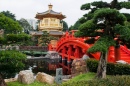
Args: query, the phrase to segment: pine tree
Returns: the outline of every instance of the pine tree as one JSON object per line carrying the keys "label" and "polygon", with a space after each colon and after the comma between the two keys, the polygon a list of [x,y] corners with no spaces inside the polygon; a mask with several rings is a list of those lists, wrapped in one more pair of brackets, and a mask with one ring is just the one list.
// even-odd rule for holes
{"label": "pine tree", "polygon": [[[117,0],[113,0],[111,3],[103,2],[101,1],[89,3],[82,5],[81,8],[83,10],[87,10],[91,9],[91,11],[84,15],[84,19],[86,19],[86,20],[81,26],[80,24],[79,30],[80,31],[76,32],[75,36],[80,37],[84,36],[88,36],[93,38],[97,36],[101,36],[100,37],[97,41],[95,40],[93,41],[94,45],[86,52],[91,53],[99,52],[100,50],[101,54],[100,59],[97,72],[97,78],[105,78],[106,76],[106,60],[108,55],[108,50],[110,46],[115,46],[118,50],[119,48],[119,40],[123,42],[128,42],[129,39],[130,41],[130,30],[125,24],[125,23],[127,20],[126,16],[119,12],[118,10],[122,9],[120,8],[125,8],[129,9],[130,7],[130,2],[118,2]],[[115,38],[119,39],[115,41],[114,38]]]}

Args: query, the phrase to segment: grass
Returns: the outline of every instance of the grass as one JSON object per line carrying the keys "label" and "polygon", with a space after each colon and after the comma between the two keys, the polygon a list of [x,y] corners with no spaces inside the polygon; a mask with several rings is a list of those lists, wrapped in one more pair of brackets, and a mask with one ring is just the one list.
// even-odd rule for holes
{"label": "grass", "polygon": [[9,82],[8,81],[7,86],[50,86],[48,84],[35,81],[36,82],[26,85],[27,84],[22,84],[18,82]]}
{"label": "grass", "polygon": [[95,77],[95,73],[89,72],[88,73],[82,74],[79,75],[71,79],[70,81],[74,81],[87,80],[91,80]]}
{"label": "grass", "polygon": [[[64,82],[60,85],[63,86],[71,86],[72,85],[73,86],[74,83],[78,81],[79,82],[81,83],[79,84],[76,84],[76,86],[82,86],[80,84],[85,85],[83,86],[87,86],[86,82],[87,83],[86,81],[93,80],[95,77],[96,73],[90,72],[87,73],[78,75],[79,76],[76,76],[70,80],[66,81],[68,82]],[[60,86],[55,83],[51,85],[45,84],[47,83],[42,83],[34,81],[36,82],[33,83],[28,85],[22,84],[18,82],[10,82],[6,84],[9,86]],[[112,76],[109,76],[107,75],[108,78]],[[85,81],[85,82],[84,83],[84,81]]]}

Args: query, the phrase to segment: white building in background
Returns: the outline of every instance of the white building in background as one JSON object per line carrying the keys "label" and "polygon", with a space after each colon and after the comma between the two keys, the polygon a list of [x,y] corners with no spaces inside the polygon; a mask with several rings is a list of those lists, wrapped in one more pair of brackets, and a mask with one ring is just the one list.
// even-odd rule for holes
{"label": "white building in background", "polygon": [[33,19],[27,19],[28,23],[32,26],[34,30],[36,30],[37,24],[37,20]]}

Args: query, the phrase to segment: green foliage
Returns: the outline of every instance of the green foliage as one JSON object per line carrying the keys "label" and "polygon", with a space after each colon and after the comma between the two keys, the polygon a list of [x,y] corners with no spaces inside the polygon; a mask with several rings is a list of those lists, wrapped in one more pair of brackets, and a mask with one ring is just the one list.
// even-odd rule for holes
{"label": "green foliage", "polygon": [[5,34],[12,33],[20,33],[22,30],[22,28],[17,21],[15,21],[10,18],[5,16],[4,14],[0,13],[0,29],[3,29]]}
{"label": "green foliage", "polygon": [[130,2],[120,2],[120,6],[123,8],[130,9]]}
{"label": "green foliage", "polygon": [[73,77],[70,81],[67,82],[77,81],[88,80],[90,80],[94,78],[96,74],[92,72],[86,72],[88,73],[78,75],[78,76]]}
{"label": "green foliage", "polygon": [[80,9],[82,10],[86,10],[90,9],[90,3],[86,3],[88,4],[83,4]]}
{"label": "green foliage", "polygon": [[43,34],[41,38],[40,37],[41,42],[39,43],[43,45],[41,46],[48,46],[48,44],[49,44],[51,40],[58,40],[58,38],[56,37],[50,36],[48,32],[47,31],[43,31]]}
{"label": "green foliage", "polygon": [[103,79],[98,80],[100,79],[96,79],[88,81],[88,86],[130,86],[130,80],[129,82],[130,76],[126,76],[125,75],[121,76],[113,76],[109,78]]}
{"label": "green foliage", "polygon": [[130,22],[130,14],[126,13],[123,13],[123,14],[127,19],[128,22]]}
{"label": "green foliage", "polygon": [[66,31],[68,31],[68,25],[65,21],[61,21],[63,22],[63,29],[64,33]]}
{"label": "green foliage", "polygon": [[15,14],[14,14],[9,11],[2,11],[1,13],[5,15],[5,16],[10,18],[14,20],[15,21],[16,21]]}
{"label": "green foliage", "polygon": [[82,24],[79,28],[80,31],[85,31],[87,27],[89,30],[89,28],[93,28],[92,29],[96,27],[94,23],[93,24],[93,20],[88,20],[88,21]]}
{"label": "green foliage", "polygon": [[18,44],[20,43],[21,45],[24,41],[25,44],[25,41],[27,45],[27,41],[31,41],[31,36],[27,34],[23,34],[25,33],[21,34],[7,34],[6,37],[7,44],[19,43]]}
{"label": "green foliage", "polygon": [[99,21],[99,19],[102,19],[100,21],[105,20],[107,23],[109,20],[110,25],[111,23],[113,27],[115,24],[119,24],[123,25],[126,20],[126,18],[123,14],[119,13],[120,12],[114,9],[102,8],[103,9],[98,9],[100,10],[95,11],[94,18],[93,18],[95,23],[97,24]]}
{"label": "green foliage", "polygon": [[86,63],[87,63],[87,67],[90,73],[91,72],[95,72],[96,73],[97,72],[98,62],[97,60],[93,59],[88,59]]}
{"label": "green foliage", "polygon": [[[110,75],[130,75],[130,65],[126,64],[117,64],[111,63],[107,63],[107,74]],[[90,72],[96,72],[97,70],[98,64],[99,62],[97,60],[93,59],[88,59],[87,62],[87,66]]]}
{"label": "green foliage", "polygon": [[19,20],[18,21],[19,23],[22,27],[24,31],[24,32],[28,34],[29,31],[33,29],[31,25],[30,25],[26,19],[22,18]]}
{"label": "green foliage", "polygon": [[15,73],[16,73],[23,69],[24,67],[24,65],[22,61],[26,59],[26,55],[21,53],[17,51],[1,51],[0,54],[0,73],[4,76],[2,77],[7,78],[14,77]]}
{"label": "green foliage", "polygon": [[[83,18],[82,16],[79,20],[80,25],[83,23],[87,22],[86,21],[85,16],[86,16],[85,14]],[[78,27],[79,27],[79,26],[78,25]]]}
{"label": "green foliage", "polygon": [[97,8],[105,8],[109,6],[110,5],[106,2],[100,1],[95,1],[91,3],[91,5],[96,7]]}
{"label": "green foliage", "polygon": [[97,40],[96,42],[89,50],[88,48],[88,53],[92,53],[100,51],[101,52],[107,52],[107,51],[110,45],[111,46],[115,45],[115,44],[114,40],[110,37],[108,36],[103,37],[99,38],[98,42]]}
{"label": "green foliage", "polygon": [[81,25],[80,20],[80,19],[77,21],[76,22],[71,30],[78,30],[78,27]]}
{"label": "green foliage", "polygon": [[130,39],[130,30],[127,26],[123,26],[118,24],[114,27],[114,29],[118,36],[118,34],[120,34],[119,38],[120,36],[120,39],[127,41],[129,41]]}
{"label": "green foliage", "polygon": [[92,36],[96,33],[92,30],[96,28],[96,26],[93,22],[93,20],[88,20],[88,21],[79,26],[79,31],[75,33],[76,38],[77,37],[86,36]]}
{"label": "green foliage", "polygon": [[0,44],[5,44],[6,43],[6,39],[4,37],[0,37]]}

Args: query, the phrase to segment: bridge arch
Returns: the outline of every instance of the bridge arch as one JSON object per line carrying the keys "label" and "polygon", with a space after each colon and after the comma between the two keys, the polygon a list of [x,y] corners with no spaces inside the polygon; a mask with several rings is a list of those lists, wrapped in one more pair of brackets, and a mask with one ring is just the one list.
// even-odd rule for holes
{"label": "bridge arch", "polygon": [[73,32],[72,34],[66,33],[65,36],[64,36],[59,40],[57,44],[56,51],[59,52],[59,53],[62,58],[61,63],[60,61],[59,66],[63,68],[64,74],[70,74],[71,72],[71,64],[74,59],[81,59],[85,53],[86,54],[89,56],[98,60],[100,56],[100,53],[88,54],[85,52],[93,45],[91,45],[83,42],[88,38],[82,37],[84,38],[77,38],[73,36]]}

